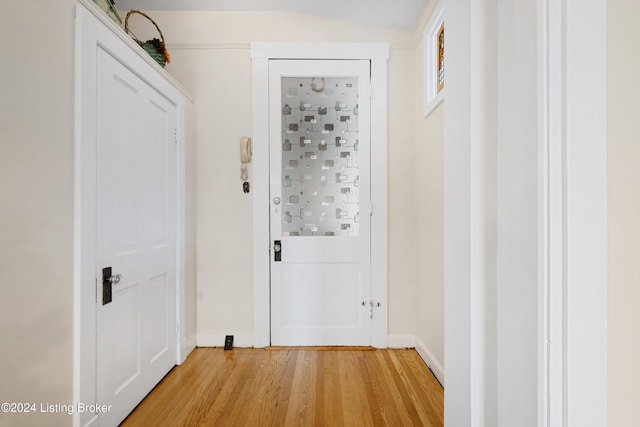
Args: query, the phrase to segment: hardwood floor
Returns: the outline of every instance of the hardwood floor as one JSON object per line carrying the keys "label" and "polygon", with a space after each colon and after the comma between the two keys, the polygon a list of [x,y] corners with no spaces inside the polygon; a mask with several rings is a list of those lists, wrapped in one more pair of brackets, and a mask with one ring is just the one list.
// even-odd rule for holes
{"label": "hardwood floor", "polygon": [[296,348],[236,349],[227,352],[220,348],[199,348],[194,350],[183,365],[175,367],[122,424],[122,426],[411,426],[443,426],[443,390],[415,350],[384,350],[368,348],[322,347],[294,347]]}

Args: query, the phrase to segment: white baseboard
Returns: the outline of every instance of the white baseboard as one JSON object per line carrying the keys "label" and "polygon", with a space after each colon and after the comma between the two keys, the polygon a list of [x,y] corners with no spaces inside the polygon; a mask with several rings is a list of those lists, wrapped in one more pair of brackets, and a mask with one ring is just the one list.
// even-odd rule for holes
{"label": "white baseboard", "polygon": [[388,336],[387,345],[388,343],[388,348],[415,348],[415,342],[416,338],[415,335],[409,334],[393,334]]}
{"label": "white baseboard", "polygon": [[193,342],[189,342],[185,337],[180,343],[180,350],[178,362],[178,365],[182,364],[186,359],[191,352],[196,348],[195,339]]}
{"label": "white baseboard", "polygon": [[440,384],[444,386],[444,369],[442,365],[433,354],[427,347],[418,337],[414,337],[415,339],[415,346],[416,350],[421,357],[434,374]]}
{"label": "white baseboard", "polygon": [[197,333],[196,343],[197,347],[224,347],[225,337],[227,335],[234,335],[234,347],[248,348],[253,346],[253,334],[247,333],[238,333],[231,331],[206,331]]}

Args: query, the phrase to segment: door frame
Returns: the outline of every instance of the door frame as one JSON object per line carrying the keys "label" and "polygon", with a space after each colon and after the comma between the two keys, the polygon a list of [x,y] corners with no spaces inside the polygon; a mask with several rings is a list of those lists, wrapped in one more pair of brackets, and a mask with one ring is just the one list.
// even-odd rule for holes
{"label": "door frame", "polygon": [[[96,358],[97,284],[96,205],[97,201],[96,184],[96,117],[96,56],[98,47],[104,49],[129,68],[139,77],[173,103],[177,109],[176,134],[177,147],[176,244],[176,304],[177,344],[176,364],[182,363],[191,350],[187,342],[185,326],[185,205],[186,182],[185,157],[185,111],[187,99],[194,102],[191,96],[90,0],[79,0],[76,9],[75,57],[75,93],[74,130],[75,162],[74,181],[74,315],[73,403],[97,404]],[[99,416],[89,413],[73,412],[73,426],[95,425],[99,423]]]}
{"label": "door frame", "polygon": [[[550,427],[571,425],[600,426],[607,424],[607,110],[606,0],[598,0],[586,3],[575,0],[551,1],[538,1],[538,80],[540,217],[539,232],[539,309],[538,426]],[[604,53],[594,56],[593,51]]]}
{"label": "door frame", "polygon": [[269,60],[275,59],[344,60],[369,60],[371,64],[371,201],[372,206],[371,229],[371,299],[381,306],[373,313],[372,325],[371,346],[381,348],[387,347],[388,326],[387,279],[387,62],[389,58],[389,45],[382,43],[277,43],[260,42],[251,44],[253,99],[253,254],[254,314],[253,347],[265,347],[270,345],[270,261],[269,184],[270,180],[269,161]]}
{"label": "door frame", "polygon": [[[581,2],[574,0],[536,2],[537,14],[529,17],[536,26],[517,30],[509,26],[503,34],[487,34],[501,30],[523,16],[523,8],[510,2],[463,1],[447,3],[447,40],[447,100],[445,106],[445,184],[462,171],[464,183],[456,187],[445,186],[445,206],[460,207],[458,215],[468,225],[463,234],[455,232],[455,226],[445,230],[445,417],[448,425],[484,425],[489,416],[508,426],[525,414],[528,425],[541,427],[606,426],[607,408],[607,190],[606,1]],[[505,93],[517,85],[512,81],[489,88],[483,73],[496,74],[493,61],[499,39],[523,35],[537,42],[537,78],[534,96],[528,90],[520,102],[537,105],[537,160],[537,173],[527,176],[537,182],[537,237],[525,243],[537,246],[537,299],[523,304],[519,296],[509,292],[506,280],[492,296],[502,310],[499,314],[495,306],[487,313],[487,292],[470,279],[470,265],[481,266],[498,249],[483,242],[491,227],[476,221],[471,235],[469,218],[477,218],[486,194],[496,190],[484,177],[497,171],[497,164],[488,165],[480,138],[470,140],[470,128],[497,126],[499,102],[491,102],[490,112],[479,100]],[[536,361],[513,360],[522,354],[519,343],[507,341],[515,333],[537,344]],[[502,329],[501,346],[485,332],[489,329],[475,319],[497,314]],[[537,326],[524,328],[515,322],[524,319],[522,307],[535,311]],[[485,356],[491,351],[501,363],[501,375],[487,368]],[[501,123],[531,121],[531,115],[517,111]],[[511,373],[536,369],[534,385]],[[497,155],[502,165],[512,162],[513,151],[504,150]],[[531,87],[532,81],[519,80],[517,88]],[[488,115],[494,118],[490,123],[480,120]],[[492,400],[487,391],[493,389],[496,397]],[[463,276],[452,274],[464,268]],[[521,261],[532,261],[522,255]]]}

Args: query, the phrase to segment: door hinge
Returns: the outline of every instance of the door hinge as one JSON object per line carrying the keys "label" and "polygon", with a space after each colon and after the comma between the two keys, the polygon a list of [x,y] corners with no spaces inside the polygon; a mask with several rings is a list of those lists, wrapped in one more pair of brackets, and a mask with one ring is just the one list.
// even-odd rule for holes
{"label": "door hinge", "polygon": [[180,335],[179,334],[180,329],[179,326],[179,322],[176,322],[175,325],[175,331],[174,331],[176,336]]}
{"label": "door hinge", "polygon": [[369,99],[373,99],[374,88],[372,84],[369,84],[368,87],[368,97]]}
{"label": "door hinge", "polygon": [[178,144],[176,143],[178,143],[177,133],[177,129],[178,128],[174,129],[174,143]]}

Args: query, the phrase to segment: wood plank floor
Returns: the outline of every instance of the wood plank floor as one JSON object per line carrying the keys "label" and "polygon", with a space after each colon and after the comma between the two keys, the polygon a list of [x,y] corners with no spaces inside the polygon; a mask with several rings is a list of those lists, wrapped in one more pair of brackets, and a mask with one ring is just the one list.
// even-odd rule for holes
{"label": "wood plank floor", "polygon": [[124,426],[443,426],[443,390],[415,350],[330,347],[294,347],[296,348],[236,349],[227,352],[220,348],[199,348],[194,350],[183,365],[175,367],[121,425]]}

